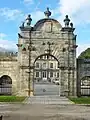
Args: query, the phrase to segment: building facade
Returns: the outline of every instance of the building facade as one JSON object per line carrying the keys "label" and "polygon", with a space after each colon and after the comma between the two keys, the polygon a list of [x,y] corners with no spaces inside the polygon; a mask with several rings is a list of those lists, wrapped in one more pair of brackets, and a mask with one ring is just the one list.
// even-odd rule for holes
{"label": "building facade", "polygon": [[39,57],[35,64],[34,75],[34,80],[39,81],[47,80],[53,82],[56,80],[60,81],[59,80],[59,73],[58,62],[51,56],[44,55],[46,56]]}

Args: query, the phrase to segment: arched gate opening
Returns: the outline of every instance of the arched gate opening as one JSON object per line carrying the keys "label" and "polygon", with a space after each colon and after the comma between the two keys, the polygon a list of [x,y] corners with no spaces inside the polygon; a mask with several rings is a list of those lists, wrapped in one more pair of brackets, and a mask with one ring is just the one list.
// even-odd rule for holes
{"label": "arched gate opening", "polygon": [[11,95],[12,93],[12,79],[7,75],[3,75],[0,79],[0,95]]}
{"label": "arched gate opening", "polygon": [[34,80],[34,95],[41,95],[39,96],[44,95],[59,95],[60,89],[59,90],[60,86],[60,80],[59,76],[60,76],[59,74],[58,61],[53,55],[45,54],[39,56],[38,57],[35,61],[34,64],[35,67],[34,72],[33,82]]}

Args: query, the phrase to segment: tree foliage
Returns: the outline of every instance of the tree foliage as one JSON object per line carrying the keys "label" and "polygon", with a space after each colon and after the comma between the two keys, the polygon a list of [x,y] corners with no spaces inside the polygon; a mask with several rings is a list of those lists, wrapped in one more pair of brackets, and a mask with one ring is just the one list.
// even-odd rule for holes
{"label": "tree foliage", "polygon": [[80,54],[78,58],[83,59],[88,59],[89,58],[90,60],[90,48],[88,48]]}

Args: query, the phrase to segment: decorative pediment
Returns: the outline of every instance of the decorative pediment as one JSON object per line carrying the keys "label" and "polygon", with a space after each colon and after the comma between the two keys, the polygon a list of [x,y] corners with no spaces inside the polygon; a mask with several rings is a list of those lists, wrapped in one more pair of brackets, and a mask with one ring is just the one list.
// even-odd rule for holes
{"label": "decorative pediment", "polygon": [[46,19],[42,19],[37,22],[34,26],[34,30],[37,31],[51,32],[56,31],[60,31],[61,28],[62,30],[62,26],[61,25],[57,20],[49,18],[44,18]]}

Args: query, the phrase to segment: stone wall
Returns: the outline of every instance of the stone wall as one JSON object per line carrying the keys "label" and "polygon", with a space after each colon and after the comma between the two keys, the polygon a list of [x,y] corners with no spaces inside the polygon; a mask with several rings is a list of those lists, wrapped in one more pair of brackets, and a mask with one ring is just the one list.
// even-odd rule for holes
{"label": "stone wall", "polygon": [[0,77],[1,77],[5,75],[9,76],[12,80],[12,93],[13,95],[17,95],[17,94],[19,87],[19,79],[18,66],[17,61],[15,58],[14,60],[8,59],[4,59],[0,60]]}

